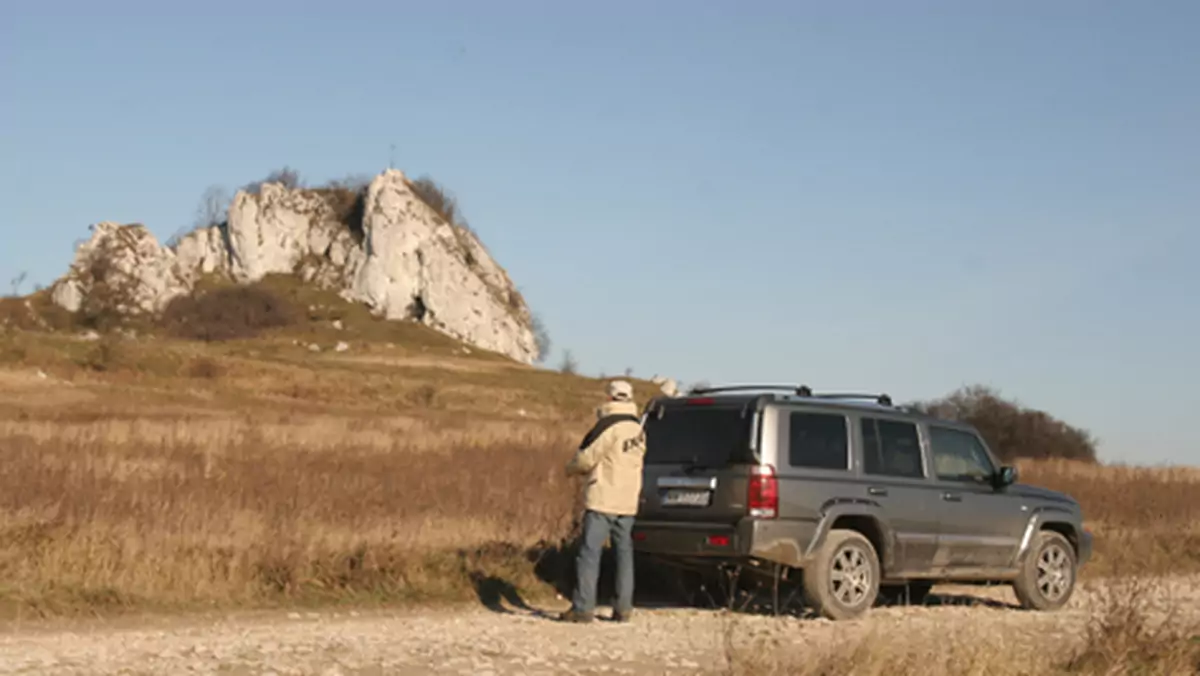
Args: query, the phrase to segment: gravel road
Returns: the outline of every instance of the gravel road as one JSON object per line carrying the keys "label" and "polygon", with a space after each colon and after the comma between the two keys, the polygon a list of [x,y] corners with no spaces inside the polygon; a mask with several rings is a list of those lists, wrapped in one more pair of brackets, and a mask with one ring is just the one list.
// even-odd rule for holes
{"label": "gravel road", "polygon": [[[632,623],[621,626],[604,620],[587,626],[558,624],[548,617],[559,608],[490,610],[481,608],[355,612],[240,613],[221,615],[40,623],[7,623],[0,634],[0,674],[300,674],[357,676],[371,674],[681,674],[722,668],[732,628],[734,645],[776,645],[779,649],[806,648],[866,631],[904,641],[935,640],[935,629],[948,626],[1010,645],[1031,645],[1035,642],[1059,642],[1081,632],[1090,606],[1098,602],[1095,593],[1082,588],[1066,610],[1048,614],[1022,612],[1008,605],[1015,602],[1007,589],[938,587],[935,591],[941,604],[918,608],[877,608],[864,620],[837,624],[815,619],[665,607],[639,610]],[[1200,614],[1200,578],[1159,581],[1163,600]]]}

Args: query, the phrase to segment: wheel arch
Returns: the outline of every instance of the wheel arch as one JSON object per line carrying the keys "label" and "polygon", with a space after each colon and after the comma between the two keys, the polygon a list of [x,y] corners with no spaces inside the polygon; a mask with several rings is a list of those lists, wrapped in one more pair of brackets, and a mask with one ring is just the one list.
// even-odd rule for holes
{"label": "wheel arch", "polygon": [[878,506],[870,503],[859,503],[847,504],[831,504],[824,512],[813,537],[805,553],[805,558],[810,561],[822,546],[832,530],[837,529],[853,530],[863,535],[874,546],[881,568],[886,571],[892,568],[894,534],[883,517]]}
{"label": "wheel arch", "polygon": [[1070,512],[1051,507],[1036,510],[1030,517],[1014,560],[1018,565],[1028,557],[1035,547],[1034,535],[1044,531],[1055,532],[1065,537],[1072,548],[1074,555],[1078,558],[1081,552],[1080,531],[1079,527],[1074,521]]}
{"label": "wheel arch", "polygon": [[1074,554],[1077,558],[1080,553],[1080,548],[1079,533],[1075,525],[1065,521],[1059,520],[1051,520],[1040,523],[1038,531],[1048,531],[1057,533],[1063,536],[1071,545]]}

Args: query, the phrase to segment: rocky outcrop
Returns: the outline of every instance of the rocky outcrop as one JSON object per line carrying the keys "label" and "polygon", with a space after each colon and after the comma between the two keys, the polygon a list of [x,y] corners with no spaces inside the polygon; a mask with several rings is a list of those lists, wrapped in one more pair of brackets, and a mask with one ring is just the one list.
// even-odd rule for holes
{"label": "rocky outcrop", "polygon": [[111,222],[102,222],[91,226],[91,238],[80,245],[68,274],[56,282],[51,289],[52,301],[71,312],[79,311],[89,295],[102,288],[120,313],[152,313],[160,311],[173,298],[189,291],[190,287],[179,273],[174,252],[161,246],[151,233],[140,224],[124,225]]}
{"label": "rocky outcrop", "polygon": [[[288,188],[278,184],[263,184],[256,193],[241,191],[232,199],[225,224],[194,230],[169,247],[160,245],[142,225],[96,224],[90,239],[79,247],[69,272],[51,287],[55,303],[76,312],[100,281],[119,278],[131,312],[159,312],[173,297],[190,292],[204,275],[218,274],[240,283],[251,283],[273,273],[296,274],[308,282],[337,290],[348,301],[363,302],[384,318],[416,320],[462,341],[530,363],[539,355],[530,311],[507,274],[470,230],[441,218],[415,194],[403,172],[388,169],[369,184],[356,222],[348,223],[329,195],[320,191]],[[94,273],[99,268],[106,274],[103,280]]]}

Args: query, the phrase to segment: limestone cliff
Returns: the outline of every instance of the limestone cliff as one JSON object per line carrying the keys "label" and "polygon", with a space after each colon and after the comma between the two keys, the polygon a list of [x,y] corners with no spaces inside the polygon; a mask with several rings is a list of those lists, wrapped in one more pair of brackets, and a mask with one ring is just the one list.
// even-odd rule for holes
{"label": "limestone cliff", "polygon": [[220,274],[240,283],[254,282],[271,273],[297,274],[310,283],[336,289],[346,300],[364,303],[384,318],[416,320],[462,341],[530,364],[539,355],[530,312],[508,275],[471,231],[441,218],[415,194],[403,172],[389,169],[372,180],[351,219],[321,190],[289,189],[279,184],[264,184],[254,193],[240,190],[230,203],[226,223],[192,231],[170,247],[160,245],[145,227],[104,222],[93,226],[91,238],[79,246],[69,272],[52,286],[53,301],[71,311],[78,311],[103,276],[109,286],[119,279],[130,312],[158,313],[174,297],[189,293],[204,275]]}

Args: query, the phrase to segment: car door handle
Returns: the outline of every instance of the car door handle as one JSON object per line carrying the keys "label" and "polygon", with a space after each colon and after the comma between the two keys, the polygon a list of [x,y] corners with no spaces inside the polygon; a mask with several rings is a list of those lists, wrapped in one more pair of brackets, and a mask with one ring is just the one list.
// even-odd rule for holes
{"label": "car door handle", "polygon": [[873,486],[868,488],[868,494],[876,496],[887,496],[888,492],[886,488],[882,487]]}
{"label": "car door handle", "polygon": [[943,500],[953,502],[961,502],[962,498],[960,494],[956,493],[946,492],[942,494]]}

